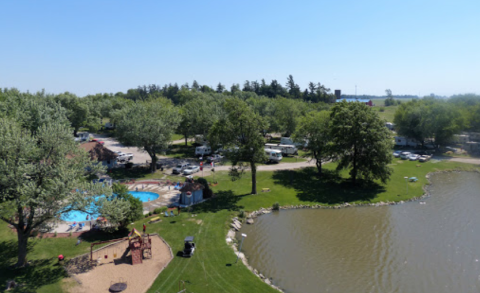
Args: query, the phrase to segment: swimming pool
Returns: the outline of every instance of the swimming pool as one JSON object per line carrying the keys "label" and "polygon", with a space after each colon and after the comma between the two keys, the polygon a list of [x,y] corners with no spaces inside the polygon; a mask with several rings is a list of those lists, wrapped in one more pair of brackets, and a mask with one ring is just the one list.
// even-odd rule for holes
{"label": "swimming pool", "polygon": [[[96,214],[91,214],[79,211],[72,211],[67,214],[63,214],[61,217],[62,220],[72,222],[76,221],[74,222],[86,221],[87,219],[87,214],[89,217],[89,219],[95,219],[100,215]],[[154,200],[159,198],[159,195],[157,193],[142,191],[129,191],[130,194],[139,199],[143,202],[146,202]],[[94,204],[92,202],[92,209]]]}

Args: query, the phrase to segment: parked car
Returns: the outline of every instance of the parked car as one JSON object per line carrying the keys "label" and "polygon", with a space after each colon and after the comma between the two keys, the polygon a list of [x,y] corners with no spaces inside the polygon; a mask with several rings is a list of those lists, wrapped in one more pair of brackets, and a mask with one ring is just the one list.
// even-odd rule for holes
{"label": "parked car", "polygon": [[395,151],[394,150],[393,156],[398,158],[399,156],[400,158],[400,154],[403,152],[399,150]]}
{"label": "parked car", "polygon": [[184,175],[189,175],[193,174],[197,172],[199,172],[200,169],[199,166],[191,165],[187,167],[183,172]]}
{"label": "parked car", "polygon": [[403,152],[400,154],[400,158],[406,160],[408,159],[411,154],[411,152]]}
{"label": "parked car", "polygon": [[217,162],[221,161],[224,157],[223,156],[218,154],[215,154],[207,158],[207,161],[208,163],[213,162]]}
{"label": "parked car", "polygon": [[173,168],[172,173],[175,174],[181,174],[186,168],[190,166],[190,164],[188,163],[179,163],[181,164],[177,164],[177,166]]}
{"label": "parked car", "polygon": [[122,154],[118,156],[117,159],[118,162],[128,162],[132,160],[133,160],[133,153],[120,153]]}
{"label": "parked car", "polygon": [[412,154],[409,156],[409,160],[411,161],[415,161],[418,160],[420,156],[416,154]]}
{"label": "parked car", "polygon": [[431,159],[431,155],[422,155],[424,156],[420,156],[419,161],[420,162],[426,162],[430,160]]}

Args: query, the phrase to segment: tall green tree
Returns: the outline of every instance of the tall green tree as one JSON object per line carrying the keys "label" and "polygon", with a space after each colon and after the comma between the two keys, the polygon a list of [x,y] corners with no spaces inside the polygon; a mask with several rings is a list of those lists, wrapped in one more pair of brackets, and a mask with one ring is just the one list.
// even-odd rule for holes
{"label": "tall green tree", "polygon": [[350,169],[350,176],[354,185],[358,177],[362,176],[366,181],[378,179],[384,183],[388,180],[392,172],[391,168],[387,166],[392,162],[391,150],[393,146],[389,131],[384,124],[385,123],[372,108],[362,103],[356,102],[350,103],[344,102],[337,103],[332,109],[331,118],[330,134],[332,138],[332,148],[335,152],[338,160],[338,170],[345,169]]}
{"label": "tall green tree", "polygon": [[114,121],[116,125],[116,134],[119,141],[124,144],[130,146],[135,146],[146,151],[151,158],[151,171],[155,173],[157,159],[156,154],[162,150],[166,150],[171,140],[172,135],[177,128],[180,121],[180,116],[178,111],[168,99],[160,98],[155,100],[143,102],[137,102],[130,107],[119,110],[114,115]]}
{"label": "tall green tree", "polygon": [[209,140],[212,145],[222,144],[224,150],[226,150],[227,157],[232,161],[232,170],[235,171],[238,164],[241,168],[241,162],[247,162],[250,167],[252,179],[252,194],[257,194],[256,177],[256,164],[266,160],[264,149],[264,139],[262,133],[268,126],[264,119],[258,114],[253,111],[245,102],[237,98],[228,98],[225,103],[226,116],[219,119],[213,126],[209,135]]}
{"label": "tall green tree", "polygon": [[413,100],[413,101],[406,103],[400,105],[395,112],[394,117],[394,121],[396,130],[398,134],[406,137],[415,139],[423,146],[425,142],[425,139],[432,136],[432,128],[427,115],[426,115],[429,111],[428,107],[424,102],[420,101]]}
{"label": "tall green tree", "polygon": [[55,100],[61,104],[67,111],[67,117],[70,122],[72,127],[74,131],[74,136],[77,136],[77,133],[80,127],[84,126],[86,124],[90,114],[89,109],[86,103],[78,98],[73,94],[66,92],[55,97]]}
{"label": "tall green tree", "polygon": [[318,112],[312,112],[300,118],[295,132],[293,136],[293,140],[307,146],[304,157],[311,158],[315,161],[319,176],[322,176],[322,163],[332,159],[332,154],[330,130],[330,113],[327,111],[322,111]]}
{"label": "tall green tree", "polygon": [[113,193],[111,197],[105,197],[98,201],[98,214],[100,214],[108,219],[110,223],[117,224],[119,228],[126,228],[129,224],[142,218],[143,218],[143,205],[140,199],[136,198],[128,192],[128,188],[124,185],[115,183],[112,186]]}
{"label": "tall green tree", "polygon": [[32,233],[47,226],[61,215],[74,210],[86,210],[95,195],[104,194],[108,195],[111,191],[109,187],[98,184],[89,183],[88,178],[94,174],[104,172],[102,166],[91,161],[87,153],[77,147],[70,128],[58,122],[52,122],[39,126],[34,133],[20,126],[19,122],[4,118],[0,120],[0,219],[13,226],[17,229],[18,247],[18,260],[16,266],[20,267],[26,265],[28,240]]}

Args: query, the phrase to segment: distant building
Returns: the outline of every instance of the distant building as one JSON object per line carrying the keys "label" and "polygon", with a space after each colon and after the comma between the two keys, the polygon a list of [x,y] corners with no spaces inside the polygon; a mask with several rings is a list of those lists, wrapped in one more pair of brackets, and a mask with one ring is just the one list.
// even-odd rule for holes
{"label": "distant building", "polygon": [[117,161],[116,159],[118,155],[112,151],[106,148],[101,144],[97,142],[89,142],[81,144],[78,147],[88,152],[92,160],[96,160],[101,163],[108,168],[112,168],[116,166],[117,165]]}
{"label": "distant building", "polygon": [[341,90],[335,90],[335,93],[336,99],[340,99],[341,97]]}
{"label": "distant building", "polygon": [[373,104],[371,100],[367,99],[347,99],[343,98],[345,99],[337,99],[336,102],[342,102],[344,100],[349,103],[352,102],[358,102],[363,103],[369,106],[373,106]]}

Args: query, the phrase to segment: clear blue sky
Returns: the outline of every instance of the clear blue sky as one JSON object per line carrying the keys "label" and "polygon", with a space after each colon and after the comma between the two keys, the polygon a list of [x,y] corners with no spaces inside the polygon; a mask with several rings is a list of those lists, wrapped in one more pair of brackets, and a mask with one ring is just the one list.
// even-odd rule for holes
{"label": "clear blue sky", "polygon": [[332,89],[341,89],[343,93],[354,94],[356,84],[358,94],[383,95],[386,88],[393,90],[393,94],[446,95],[471,92],[480,93],[480,0],[424,1],[420,0],[308,1],[100,1],[11,1],[0,1],[0,87],[13,87],[34,92],[44,88],[51,93],[70,91],[81,96],[101,92],[119,92],[145,84],[190,83],[195,79],[200,83],[215,86],[220,82],[230,87],[233,82],[242,84],[246,80],[276,79],[283,84],[291,73],[296,81],[303,89],[310,81],[319,82]]}

